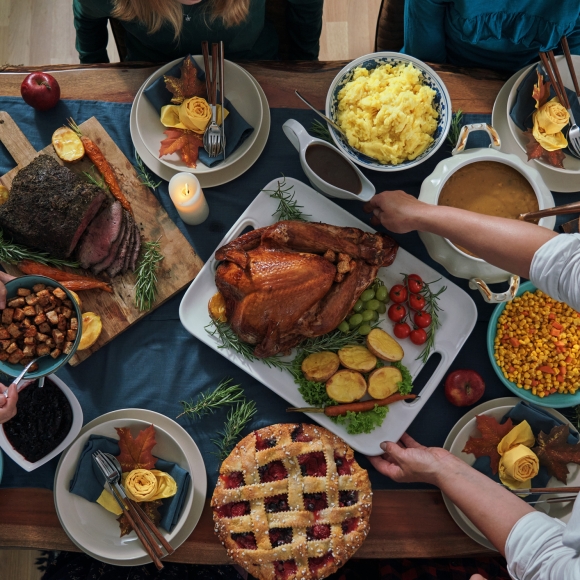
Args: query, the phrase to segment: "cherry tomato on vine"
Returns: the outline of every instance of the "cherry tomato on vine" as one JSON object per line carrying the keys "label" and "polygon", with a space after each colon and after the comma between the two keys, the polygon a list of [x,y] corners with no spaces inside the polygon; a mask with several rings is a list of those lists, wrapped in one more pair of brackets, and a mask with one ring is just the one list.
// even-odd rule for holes
{"label": "cherry tomato on vine", "polygon": [[390,291],[389,296],[392,302],[397,303],[402,303],[406,301],[408,293],[407,288],[403,285],[398,284],[393,286]]}
{"label": "cherry tomato on vine", "polygon": [[424,329],[419,328],[414,330],[410,332],[410,338],[413,343],[417,345],[421,345],[425,343],[427,340],[427,334]]}
{"label": "cherry tomato on vine", "polygon": [[411,330],[410,325],[404,322],[401,322],[394,325],[393,332],[397,338],[402,339],[409,337]]}
{"label": "cherry tomato on vine", "polygon": [[430,314],[424,311],[420,311],[415,313],[414,318],[414,322],[417,327],[421,328],[425,328],[429,326],[432,322],[432,318]]}
{"label": "cherry tomato on vine", "polygon": [[407,276],[407,284],[410,292],[414,294],[418,293],[423,289],[424,285],[423,281],[422,281],[421,277],[416,274],[411,274]]}
{"label": "cherry tomato on vine", "polygon": [[388,316],[390,320],[397,323],[404,319],[406,315],[406,311],[405,307],[401,304],[394,304],[389,307],[388,312]]}
{"label": "cherry tomato on vine", "polygon": [[426,303],[425,299],[422,295],[418,294],[410,294],[409,299],[409,304],[410,308],[416,311],[420,311],[424,309]]}

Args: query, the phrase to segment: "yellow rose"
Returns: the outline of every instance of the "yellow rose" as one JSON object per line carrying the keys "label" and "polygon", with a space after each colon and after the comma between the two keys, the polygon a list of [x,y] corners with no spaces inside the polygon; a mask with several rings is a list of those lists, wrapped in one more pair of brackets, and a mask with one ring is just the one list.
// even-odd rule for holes
{"label": "yellow rose", "polygon": [[531,479],[537,475],[539,470],[539,460],[535,453],[530,449],[524,445],[520,444],[505,452],[500,461],[499,466],[499,476],[502,483],[511,489],[523,489],[531,486]]}
{"label": "yellow rose", "polygon": [[498,453],[502,456],[509,450],[518,445],[524,445],[530,448],[535,444],[535,438],[531,429],[527,421],[525,420],[516,426],[507,434],[503,438],[498,445],[497,448]]}
{"label": "yellow rose", "polygon": [[568,144],[566,139],[561,131],[569,122],[569,115],[566,109],[561,105],[556,97],[541,106],[533,115],[533,126],[532,133],[537,142],[546,150],[551,151],[565,148]]}
{"label": "yellow rose", "polygon": [[200,134],[204,133],[207,126],[211,119],[212,114],[211,107],[205,99],[198,97],[194,97],[187,99],[179,106],[179,118],[181,123],[188,129]]}
{"label": "yellow rose", "polygon": [[175,495],[177,488],[176,482],[171,476],[166,473],[156,470],[137,469],[123,475],[123,483],[128,497],[139,502],[152,501],[168,497]]}

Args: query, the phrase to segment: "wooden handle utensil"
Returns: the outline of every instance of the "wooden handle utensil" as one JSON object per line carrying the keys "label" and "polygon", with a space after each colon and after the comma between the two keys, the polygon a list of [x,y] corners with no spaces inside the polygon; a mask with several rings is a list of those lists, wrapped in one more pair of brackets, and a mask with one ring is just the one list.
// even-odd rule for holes
{"label": "wooden handle utensil", "polygon": [[573,203],[567,204],[534,212],[529,212],[518,215],[518,219],[524,221],[533,221],[541,218],[555,215],[559,215],[580,212],[580,202],[575,202]]}

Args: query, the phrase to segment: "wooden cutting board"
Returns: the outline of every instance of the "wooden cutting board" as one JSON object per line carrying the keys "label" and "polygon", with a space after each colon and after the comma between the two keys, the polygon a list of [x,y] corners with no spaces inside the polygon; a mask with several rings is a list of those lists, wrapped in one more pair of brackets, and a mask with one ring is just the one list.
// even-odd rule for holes
{"label": "wooden cutting board", "polygon": [[[202,261],[148,188],[143,185],[134,167],[117,146],[96,118],[92,117],[80,125],[83,134],[91,139],[98,145],[113,168],[123,192],[132,205],[135,221],[140,227],[143,242],[160,239],[163,258],[158,267],[157,300],[149,312],[141,312],[134,306],[135,286],[136,277],[132,271],[116,277],[112,280],[113,294],[95,290],[79,292],[83,312],[93,311],[101,317],[103,328],[100,337],[90,349],[79,351],[69,360],[74,367],[190,283],[196,276],[203,265]],[[6,112],[0,111],[0,140],[19,165],[0,178],[0,183],[10,189],[12,181],[18,171],[27,165],[39,154],[48,154],[73,171],[80,174],[91,169],[92,162],[87,158],[75,163],[65,163],[56,156],[52,143],[38,153],[33,147],[11,117]],[[13,265],[1,263],[8,273],[17,276],[23,275],[21,271]]]}

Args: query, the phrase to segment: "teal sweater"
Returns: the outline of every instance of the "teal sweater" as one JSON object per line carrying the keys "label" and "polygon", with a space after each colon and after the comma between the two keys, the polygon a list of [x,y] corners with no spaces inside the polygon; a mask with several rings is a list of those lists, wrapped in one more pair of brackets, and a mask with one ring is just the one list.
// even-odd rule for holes
{"label": "teal sweater", "polygon": [[[167,24],[154,34],[148,34],[145,26],[137,22],[121,22],[126,32],[127,61],[167,62],[188,54],[200,54],[202,41],[216,42],[224,40],[226,58],[230,60],[244,60],[275,59],[277,55],[278,41],[274,27],[264,19],[266,0],[251,0],[249,14],[245,21],[237,26],[226,28],[220,19],[209,22],[211,1],[204,0],[198,4],[183,7],[184,22],[180,37],[175,42],[173,28]],[[82,63],[98,63],[109,62],[106,49],[108,39],[107,24],[112,8],[112,0],[73,0],[74,23],[76,30],[76,47]],[[300,60],[314,60],[318,57],[322,18],[323,0],[288,0],[287,22],[291,46],[290,58]]]}

